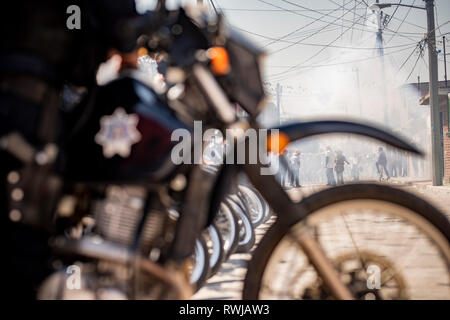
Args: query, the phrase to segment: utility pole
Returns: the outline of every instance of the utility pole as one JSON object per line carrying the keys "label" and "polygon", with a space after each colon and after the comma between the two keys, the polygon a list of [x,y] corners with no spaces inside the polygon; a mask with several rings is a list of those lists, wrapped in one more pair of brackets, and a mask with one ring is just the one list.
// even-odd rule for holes
{"label": "utility pole", "polygon": [[427,20],[427,33],[428,49],[429,71],[429,91],[430,97],[432,141],[432,178],[434,187],[442,185],[443,169],[442,138],[442,132],[440,124],[440,116],[438,90],[438,72],[437,63],[436,42],[435,31],[434,8],[434,0],[423,0],[426,2]]}
{"label": "utility pole", "polygon": [[447,82],[447,75],[446,58],[446,51],[445,40],[445,36],[443,36],[443,45],[444,61],[444,73],[445,85],[446,89],[448,87]]}
{"label": "utility pole", "polygon": [[353,70],[356,74],[356,82],[357,88],[358,102],[359,116],[362,117],[362,104],[361,93],[360,84],[359,69],[360,68],[357,67],[353,68]]}
{"label": "utility pole", "polygon": [[[382,21],[383,13],[380,9],[377,14],[377,18],[378,30],[376,35],[377,37],[378,53],[381,58],[384,54],[383,42],[382,35]],[[377,5],[378,4],[380,0],[376,0]]]}
{"label": "utility pole", "polygon": [[[376,38],[378,50],[378,54],[380,58],[382,75],[382,93],[381,91],[382,98],[384,123],[387,125],[389,124],[388,109],[386,84],[385,80],[386,78],[385,74],[384,57],[384,52],[382,31],[382,22],[383,12],[380,10],[377,14],[378,32],[377,30]],[[376,3],[379,3],[379,0],[376,0]]]}
{"label": "utility pole", "polygon": [[432,147],[432,173],[433,185],[436,186],[442,185],[443,170],[443,163],[442,128],[440,122],[439,97],[438,94],[438,71],[436,45],[434,12],[434,0],[425,0],[425,8],[411,5],[404,5],[400,3],[389,3],[377,4],[380,2],[377,0],[377,3],[368,7],[379,11],[383,8],[394,6],[401,6],[421,9],[425,9],[427,12],[427,32],[426,37],[428,45],[429,73],[429,86],[431,125]]}
{"label": "utility pole", "polygon": [[[384,124],[389,126],[388,107],[387,98],[386,81],[384,59],[384,52],[382,31],[382,25],[383,13],[380,9],[377,13],[378,30],[376,36],[377,46],[378,50],[378,54],[380,58],[382,75],[382,91],[381,93],[382,97]],[[379,0],[376,0],[377,5],[379,2]]]}
{"label": "utility pole", "polygon": [[281,114],[282,116],[281,104],[282,86],[278,83],[277,82],[276,91],[276,100],[277,104],[275,105],[277,106],[279,121],[281,125]]}

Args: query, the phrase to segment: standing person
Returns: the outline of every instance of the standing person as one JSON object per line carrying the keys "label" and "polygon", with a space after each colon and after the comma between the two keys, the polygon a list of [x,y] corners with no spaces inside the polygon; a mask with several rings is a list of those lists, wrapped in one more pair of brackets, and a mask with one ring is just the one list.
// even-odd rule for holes
{"label": "standing person", "polygon": [[293,173],[293,185],[295,188],[299,188],[301,187],[300,182],[300,167],[301,163],[300,156],[300,151],[296,150],[291,158],[291,162]]}
{"label": "standing person", "polygon": [[397,152],[394,150],[393,149],[390,153],[390,157],[391,161],[390,165],[391,169],[390,167],[391,176],[395,177],[400,176],[399,172],[398,171],[398,159],[397,161],[398,156]]}
{"label": "standing person", "polygon": [[[290,176],[288,168],[284,166],[282,161],[281,160],[279,166],[279,178],[281,186],[285,189],[288,189],[290,186]],[[280,160],[282,156],[287,164],[288,165],[290,165],[290,155],[288,151],[284,150],[281,155]],[[287,186],[287,183],[289,183],[289,186]]]}
{"label": "standing person", "polygon": [[287,188],[289,189],[293,187],[294,185],[295,173],[296,169],[295,164],[295,153],[291,151],[287,151],[286,156],[287,161],[289,165],[289,170],[286,170],[285,179],[285,186],[287,183]]}
{"label": "standing person", "polygon": [[[386,167],[387,163],[387,160],[386,155],[382,147],[379,147],[378,152],[378,156],[376,164],[377,170],[381,180],[383,176],[383,172],[382,170],[383,168],[386,175],[388,181],[390,178],[389,173]],[[381,165],[381,169],[380,171],[380,167]]]}
{"label": "standing person", "polygon": [[333,170],[335,162],[335,156],[332,150],[328,145],[326,148],[325,164],[327,180],[327,185],[330,186],[334,186],[337,184],[336,183]]}
{"label": "standing person", "polygon": [[349,164],[349,163],[346,158],[342,153],[342,151],[337,151],[336,157],[335,160],[335,168],[337,180],[338,185],[339,184],[344,184],[343,174],[344,170],[345,163]]}
{"label": "standing person", "polygon": [[284,187],[284,179],[285,169],[282,163],[281,158],[282,154],[278,155],[274,155],[274,157],[277,156],[278,158],[279,163],[278,170],[276,173],[277,179],[282,187]]}
{"label": "standing person", "polygon": [[360,163],[361,162],[360,159],[359,155],[355,152],[350,160],[351,162],[351,174],[354,182],[355,181],[359,181],[359,177],[361,168]]}

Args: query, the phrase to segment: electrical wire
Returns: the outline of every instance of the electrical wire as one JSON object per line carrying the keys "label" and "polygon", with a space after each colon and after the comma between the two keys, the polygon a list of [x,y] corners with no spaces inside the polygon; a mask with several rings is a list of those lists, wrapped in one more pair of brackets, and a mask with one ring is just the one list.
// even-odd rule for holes
{"label": "electrical wire", "polygon": [[[303,29],[311,25],[318,20],[317,19],[293,31],[286,34],[281,37],[276,39],[272,39],[271,42],[267,43],[261,47],[264,48],[274,43],[281,41],[289,36],[294,34]],[[322,31],[328,27],[330,25],[328,25],[325,27],[318,28],[318,31],[315,31],[311,34],[304,39],[306,39]],[[336,10],[337,9],[333,10],[329,13],[323,16],[326,16],[333,12],[338,11]],[[252,33],[251,32],[247,31],[248,30],[240,29],[243,31],[248,33]],[[282,11],[286,11],[283,7]],[[214,7],[216,11],[217,12],[216,8]],[[267,3],[263,1],[263,2],[267,4]]]}
{"label": "electrical wire", "polygon": [[218,16],[219,12],[218,11],[213,0],[210,0],[211,6],[212,4],[213,9]]}
{"label": "electrical wire", "polygon": [[[306,69],[313,68],[326,67],[333,66],[349,64],[366,61],[374,59],[377,59],[381,56],[373,56],[369,57],[359,59],[343,62],[334,63],[326,64],[311,65],[307,66],[303,66],[300,68],[308,68]],[[382,56],[387,56],[410,49],[413,47],[416,48],[416,46],[410,46],[410,47],[397,50],[387,53],[386,53]],[[272,67],[286,68],[290,68],[293,66],[274,66]]]}
{"label": "electrical wire", "polygon": [[340,35],[330,42],[325,46],[321,49],[315,54],[311,56],[307,59],[301,63],[294,66],[285,71],[285,72],[272,75],[272,77],[276,77],[278,75],[284,74],[293,70],[307,62],[311,60],[326,49],[335,42],[342,37],[345,33],[351,29],[351,26],[344,31],[340,33]]}
{"label": "electrical wire", "polygon": [[413,51],[410,54],[405,60],[399,68],[398,71],[400,71],[407,62],[408,60],[409,62],[409,60],[416,50],[419,45],[419,43],[414,47]]}
{"label": "electrical wire", "polygon": [[[343,62],[327,64],[316,65],[302,66],[296,68],[298,69],[310,69],[328,67],[341,65],[352,64],[363,62],[371,60],[380,58],[380,56],[371,56],[373,57],[368,57],[360,59]],[[389,56],[412,48],[413,47],[407,47],[409,48],[405,48],[386,53],[383,54],[383,57]],[[298,73],[284,77],[280,77],[276,78],[270,76],[266,77],[270,79],[273,81],[279,81],[290,78],[291,77],[298,74]],[[290,66],[282,66],[285,67],[292,67]]]}
{"label": "electrical wire", "polygon": [[[412,8],[413,7],[409,7],[407,12],[403,19],[397,28],[395,32],[397,33],[408,16]],[[387,44],[394,38],[396,34],[393,34],[391,37],[386,43]],[[416,0],[414,0],[411,5],[414,5]],[[398,9],[399,6],[398,5],[396,9]]]}
{"label": "electrical wire", "polygon": [[[287,13],[287,9],[250,9],[232,8],[221,8],[222,10],[227,11],[247,12],[283,12]],[[315,9],[315,11],[320,12],[327,12],[331,11],[335,12],[337,10],[335,9]],[[304,12],[311,12],[311,10],[309,9],[301,9],[295,10],[297,9],[292,9],[289,11]],[[359,8],[355,10],[367,10],[364,8]]]}
{"label": "electrical wire", "polygon": [[441,37],[442,35],[442,33],[439,26],[439,20],[438,16],[437,3],[435,3],[434,10],[434,12],[436,16],[436,22],[438,25],[438,29]]}
{"label": "electrical wire", "polygon": [[[298,43],[293,41],[285,40],[280,40],[280,42],[295,44],[297,44],[307,46],[323,47],[336,48],[342,49],[361,50],[372,50],[379,49],[376,47],[357,47],[347,46],[329,45],[325,44],[309,43]],[[277,39],[260,34],[234,25],[232,27],[243,32],[263,38],[269,40],[277,40]],[[384,49],[398,48],[402,47],[411,46],[411,42],[406,44],[396,45],[394,46],[384,47]]]}
{"label": "electrical wire", "polygon": [[[329,24],[333,24],[337,26],[342,27],[342,25],[335,23],[337,20],[342,19],[342,17],[330,16],[330,18],[337,18],[333,21],[322,20],[323,17],[319,18],[316,18],[304,15],[301,15],[302,16],[312,19],[315,19],[315,21],[321,21]],[[295,14],[300,15],[300,14],[293,12],[293,10],[287,9],[267,2],[262,0],[255,0],[261,2],[274,7],[284,9],[284,11]],[[344,6],[343,6],[335,2],[333,3],[339,6],[339,7],[336,11],[340,9],[341,8],[348,10],[353,10],[353,8],[345,8],[345,5],[346,5],[352,1],[347,2]],[[356,25],[360,25],[363,26],[363,29],[356,28],[354,27],[355,30],[359,30],[363,32],[371,32],[364,29],[366,25],[362,23],[356,23]],[[422,35],[422,33],[414,32],[404,32],[404,34],[410,34],[415,36]],[[343,21],[353,24],[352,20],[344,19]],[[405,37],[415,42],[416,42],[416,39],[411,39],[413,38],[409,37],[403,35],[403,37]],[[366,16],[358,15],[357,16],[364,19],[364,21],[366,20]],[[386,31],[391,33],[395,32],[394,31],[387,28]],[[348,11],[344,14],[347,15]],[[301,6],[299,6],[305,8],[307,7]],[[312,12],[315,9],[311,9]]]}
{"label": "electrical wire", "polygon": [[[349,9],[345,6],[350,3],[348,2],[343,5],[339,4],[334,1],[330,0],[329,1],[338,6],[338,9],[341,8],[344,10],[348,10]],[[286,0],[279,0],[285,2],[297,7],[305,9],[308,8]],[[403,32],[406,34],[418,35],[422,35],[422,33],[414,32]],[[344,19],[341,16],[340,19],[342,18],[343,20],[343,21],[351,23],[353,22],[350,20]],[[265,3],[278,8],[282,8],[283,7],[275,6],[275,5],[264,2]],[[310,11],[315,12],[315,9],[309,8]],[[291,11],[292,10],[288,9],[284,8],[287,12]],[[356,3],[357,1],[360,5],[362,3],[361,2],[355,0]],[[365,24],[359,23],[359,25],[365,26]],[[361,18],[364,16],[360,15],[356,15]],[[337,18],[334,16],[330,16],[330,18]],[[390,31],[392,30],[388,29],[386,30]],[[326,22],[328,21],[324,21],[322,22]],[[355,30],[359,30],[357,29],[355,28]],[[352,9],[349,10],[353,10],[353,7]],[[259,1],[261,0],[256,0]]]}
{"label": "electrical wire", "polygon": [[422,60],[424,63],[427,69],[428,69],[428,64],[425,60],[423,56],[424,55],[420,55]]}
{"label": "electrical wire", "polygon": [[[384,30],[384,32],[388,31],[388,32],[396,34],[402,37],[410,40],[414,42],[418,41],[417,40],[412,38],[409,36],[404,35],[398,32],[399,31],[395,32],[394,31],[389,29],[390,28],[385,27]],[[342,7],[341,5],[332,0],[327,0],[330,2],[334,4],[340,6],[338,7]],[[420,33],[404,33],[406,34],[418,35],[417,34],[423,35]],[[364,21],[365,20],[366,20],[366,13],[364,16]],[[359,15],[359,17],[363,17],[363,16]],[[355,30],[357,30],[356,27]],[[363,30],[364,32],[364,27]]]}
{"label": "electrical wire", "polygon": [[[299,40],[294,43],[288,45],[284,47],[271,52],[271,54],[275,54],[292,47],[313,36],[317,34],[322,30],[325,28],[323,28],[318,31],[314,33],[309,36],[303,38]],[[340,19],[338,18],[337,18],[332,22],[327,24],[325,27],[333,23],[338,20]],[[349,9],[347,12],[342,15],[343,18],[347,13],[351,12]],[[260,0],[257,1],[265,2],[266,1]],[[351,25],[354,26],[355,22]],[[342,31],[341,34],[343,34]],[[347,30],[349,30],[348,28]],[[338,38],[340,38],[339,36]]]}
{"label": "electrical wire", "polygon": [[[353,12],[353,21],[355,21],[355,16],[356,18],[355,12],[356,14],[356,7],[358,6],[355,6]],[[353,29],[352,29],[350,41],[350,43],[353,43]],[[355,4],[357,1],[355,0]]]}
{"label": "electrical wire", "polygon": [[[360,48],[340,46],[333,45],[334,42],[341,38],[351,28],[353,34],[354,25],[358,25],[359,20],[362,18],[366,21],[367,10],[365,10],[365,15],[356,15],[357,5],[351,8],[347,8],[346,5],[350,3],[350,1],[341,5],[329,0],[340,6],[336,9],[328,9],[324,10],[320,9],[312,9],[297,4],[290,1],[280,0],[284,2],[304,9],[301,10],[292,10],[277,6],[262,0],[256,0],[258,1],[274,7],[279,8],[279,10],[265,10],[268,11],[279,11],[292,13],[296,12],[311,11],[322,15],[320,18],[315,18],[304,15],[306,17],[314,20],[314,21],[279,38],[268,37],[242,28],[237,28],[244,32],[264,38],[271,41],[266,46],[276,42],[290,43],[290,45],[274,52],[280,51],[297,44],[309,46],[319,46],[323,48],[316,53],[316,54],[303,62],[294,66],[278,66],[283,68],[287,67],[289,69],[283,72],[268,77],[274,77],[281,76],[298,68],[310,68],[323,67],[364,61],[375,57],[368,58],[342,63],[320,65],[304,66],[302,65],[319,54],[324,50],[330,48],[372,50],[376,48]],[[343,27],[334,22],[340,19],[346,22],[351,21],[344,18],[353,9],[353,20],[351,22],[351,26],[344,31],[334,40],[327,44],[301,43],[304,39],[293,42],[285,39],[310,25],[315,22],[320,21],[327,23],[326,28],[334,24],[340,27]],[[394,16],[398,8],[398,5],[396,9],[390,17],[388,21],[389,22],[393,19],[401,21],[400,25],[395,31],[388,28],[386,28],[387,31],[392,33],[392,35],[388,42],[390,42],[394,36],[402,36],[411,40],[415,40],[404,35],[407,34],[419,34],[421,33],[405,32],[398,32],[403,23],[411,24],[405,21],[411,9],[411,7],[402,20]],[[336,18],[335,16],[330,16],[330,14],[340,9],[347,10],[339,17],[335,20],[331,21],[321,20],[325,17]],[[408,57],[403,63],[399,69],[400,70],[406,63],[414,53],[417,48],[415,44],[414,49]],[[306,39],[319,33],[325,29],[323,27],[308,35]],[[388,55],[411,48],[411,45],[410,47],[395,51],[384,55]],[[407,81],[416,67],[418,59],[415,64],[408,77],[405,81]],[[410,44],[403,44],[405,45],[387,47],[386,49],[407,46]],[[216,13],[217,10],[214,4],[213,0],[210,1]],[[435,28],[440,30],[440,27],[450,22],[449,20],[447,22]],[[254,11],[249,9],[235,9],[238,10],[242,10]],[[355,16],[360,16],[358,20],[354,20]],[[419,55],[418,60],[421,56],[424,61],[423,55]],[[367,6],[367,2],[363,1],[362,2]],[[328,11],[328,14],[323,14],[323,12]],[[298,33],[295,37],[299,37]],[[412,3],[414,4],[416,0]]]}
{"label": "electrical wire", "polygon": [[392,15],[390,15],[389,19],[386,24],[386,26],[389,25],[390,22],[394,17],[403,0],[400,0],[398,4],[400,5],[396,6],[396,7]]}
{"label": "electrical wire", "polygon": [[[279,39],[278,41],[274,41],[266,45],[267,46],[277,42],[280,40],[284,39],[289,36],[296,33],[301,30],[309,26],[318,21],[324,21],[319,18],[314,18],[304,15],[300,15],[311,19],[315,19],[313,21],[301,27],[278,38]],[[279,8],[287,12],[293,13],[293,12],[284,8],[274,5],[262,0],[256,0],[258,1],[274,7]],[[299,41],[301,41],[305,40],[315,35],[330,25],[332,23],[328,23],[325,27],[321,28],[315,33],[314,33],[308,37],[307,37],[303,39]],[[328,16],[332,13],[337,11],[339,9],[336,9],[321,17],[322,18]],[[348,3],[352,2],[350,0]],[[335,21],[339,19],[339,18],[335,20]],[[299,15],[301,14],[296,14]]]}
{"label": "electrical wire", "polygon": [[404,82],[406,83],[412,74],[415,69],[416,66],[418,61],[419,61],[419,60],[421,56],[420,54],[419,54],[411,71],[408,76]]}

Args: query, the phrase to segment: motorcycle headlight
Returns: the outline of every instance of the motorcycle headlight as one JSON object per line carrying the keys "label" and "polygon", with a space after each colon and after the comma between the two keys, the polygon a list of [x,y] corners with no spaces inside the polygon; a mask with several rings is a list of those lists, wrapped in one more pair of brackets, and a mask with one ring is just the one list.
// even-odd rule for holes
{"label": "motorcycle headlight", "polygon": [[264,105],[265,94],[262,81],[261,66],[264,53],[250,42],[234,30],[229,29],[226,42],[224,46],[227,52],[230,65],[230,71],[227,75],[219,77],[219,81],[229,97],[247,111],[250,115],[255,116],[261,111]]}

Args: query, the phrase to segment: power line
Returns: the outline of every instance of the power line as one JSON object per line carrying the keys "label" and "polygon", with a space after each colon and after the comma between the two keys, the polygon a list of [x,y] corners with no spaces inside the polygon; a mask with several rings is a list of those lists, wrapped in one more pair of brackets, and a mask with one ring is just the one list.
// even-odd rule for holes
{"label": "power line", "polygon": [[[307,43],[301,42],[303,43],[298,43],[293,41],[285,40],[279,40],[281,42],[302,45],[309,46],[322,47],[337,48],[342,49],[363,50],[374,50],[379,49],[376,47],[355,47],[347,46],[329,45],[325,44]],[[269,40],[278,40],[274,38],[257,33],[234,25],[233,28],[237,29],[246,33],[261,37],[262,38]],[[385,48],[385,49],[396,48],[411,46],[411,43],[407,43],[409,44],[404,44],[386,47]]]}
{"label": "power line", "polygon": [[[353,21],[355,21],[355,16],[356,18],[355,14],[357,5],[356,7],[355,5],[353,12]],[[353,30],[352,28],[351,37],[350,43],[353,43]],[[365,14],[364,19],[366,19],[366,15]],[[355,4],[356,2],[356,0],[355,0]]]}
{"label": "power line", "polygon": [[[412,8],[413,7],[409,7],[407,12],[403,19],[397,28],[395,32],[398,32],[404,22],[408,16]],[[394,38],[396,34],[393,34],[390,39],[386,42],[387,44]],[[414,5],[416,0],[414,0],[411,5]],[[397,7],[398,9],[398,6]]]}
{"label": "power line", "polygon": [[403,0],[400,0],[398,4],[400,5],[396,6],[396,7],[393,13],[390,17],[386,24],[387,25],[389,25],[390,22],[394,17]]}
{"label": "power line", "polygon": [[326,46],[321,49],[315,54],[311,56],[307,59],[301,63],[294,66],[290,68],[284,72],[272,75],[274,77],[284,74],[293,70],[301,66],[305,63],[309,61],[315,57],[326,49],[345,34],[346,32],[350,30],[351,26],[348,28],[337,37],[333,40],[326,45],[328,46]]}
{"label": "power line", "polygon": [[[342,17],[337,17],[334,21],[326,23],[328,24],[324,27],[322,27],[316,32],[314,32],[296,42],[291,44],[272,53],[273,54],[283,50],[291,47],[321,32],[332,24],[337,24],[333,23]],[[274,39],[270,42],[262,46],[262,49],[274,43],[279,42],[284,42],[282,40],[317,21],[324,21],[319,18],[315,18],[315,20],[310,23],[284,35],[280,38]],[[271,6],[282,9],[284,11],[292,13],[289,9],[277,6],[262,0],[256,0],[258,1]],[[284,2],[290,3],[299,7],[303,9],[315,12],[315,9],[308,8],[303,6],[292,3],[288,1]],[[348,11],[341,16],[344,16],[349,13],[352,9],[356,8],[356,6],[352,8],[344,8]],[[321,18],[325,17],[338,10],[339,8],[333,10],[327,14],[321,16]],[[359,20],[355,22],[353,20],[352,24],[352,28],[356,23],[357,24]],[[313,19],[313,18],[305,15],[300,15]],[[348,4],[353,1],[346,2],[344,5]],[[360,18],[365,16],[358,15]],[[242,30],[245,32],[248,30]],[[370,31],[362,30],[368,32]],[[348,21],[350,20],[345,20]]]}
{"label": "power line", "polygon": [[[286,38],[311,25],[320,19],[316,19],[313,21],[303,26],[276,39],[274,39],[270,42],[261,47],[264,48],[272,44],[280,41]],[[311,34],[303,39],[301,40],[304,40],[311,37],[327,28],[327,27],[331,25],[329,24],[324,27],[318,28],[318,31]],[[324,17],[338,10],[336,9],[332,10],[327,14],[323,15]],[[264,1],[256,0],[266,4],[271,5],[271,4]],[[287,11],[284,8],[275,6],[275,7],[279,8],[283,11]],[[312,19],[315,19],[313,18],[303,15],[301,15]],[[311,9],[307,8],[308,12],[309,11]],[[244,32],[247,30],[243,30]]]}
{"label": "power line", "polygon": [[[389,24],[390,20],[395,19],[393,20],[401,21],[401,19],[396,17],[395,18],[395,13],[399,7],[400,6],[396,6],[396,8],[393,14],[392,14],[390,19],[387,24]],[[424,27],[419,25],[406,21],[403,22],[409,25],[417,27],[423,29],[427,29]],[[368,3],[363,0],[361,1],[366,5],[367,9],[369,8]],[[404,0],[400,0],[400,4],[402,1]]]}
{"label": "power line", "polygon": [[[322,52],[322,51],[327,48],[325,46],[323,49],[319,50],[319,52],[315,55],[311,57],[302,63],[300,64],[294,65],[296,66],[291,67],[287,70],[285,72],[279,73],[273,75],[271,76],[276,77],[283,74],[284,74],[293,70],[299,67],[306,62],[312,59],[312,57],[313,57]],[[342,35],[350,29],[348,29],[340,35],[334,40],[331,43],[335,42],[338,39],[342,36],[344,36]],[[402,51],[404,50],[400,50],[398,51]],[[354,22],[353,24],[355,24]]]}
{"label": "power line", "polygon": [[421,55],[419,55],[416,60],[414,65],[411,71],[408,76],[404,82],[407,82],[413,72],[414,71],[418,61],[419,61]]}
{"label": "power line", "polygon": [[364,0],[361,1],[367,6],[365,7],[369,7],[368,3]]}
{"label": "power line", "polygon": [[399,68],[398,71],[400,71],[407,62],[409,60],[416,50],[420,43],[419,43],[414,47],[413,51],[410,54],[405,60]]}
{"label": "power line", "polygon": [[[299,14],[290,9],[287,9],[267,2],[262,0],[255,0],[261,2],[274,7],[283,9],[284,11],[295,14],[312,19],[315,19],[315,21],[319,21],[324,22],[329,24],[333,24],[337,26],[342,27],[342,25],[335,23],[337,20],[342,19],[342,16],[338,17],[334,16],[329,16],[331,18],[336,18],[336,19],[332,21],[322,20],[323,17],[319,18],[316,18],[304,15]],[[338,9],[343,8],[347,10],[353,10],[353,8],[345,8],[346,5],[352,1],[346,2],[343,6],[335,2],[333,3],[339,6],[335,11],[340,10]],[[356,28],[353,29],[356,30],[360,30],[358,31],[369,32],[365,30],[364,29],[367,25],[360,23],[356,23],[356,25],[359,25],[363,26],[363,29]],[[404,34],[409,34],[417,36],[418,35],[422,35],[422,33],[414,32],[404,32]],[[366,19],[366,15],[356,15],[359,17],[364,19],[364,22]],[[353,21],[347,19],[343,19],[343,21],[353,24]],[[403,36],[415,42],[416,40],[409,37]],[[387,28],[386,29],[387,31],[392,32],[394,32],[393,31]],[[309,10],[314,11],[314,8]],[[299,6],[305,8],[307,7]],[[344,14],[345,16],[348,12]],[[330,14],[325,15],[327,16]]]}
{"label": "power line", "polygon": [[215,5],[213,0],[210,0],[211,6],[212,4],[213,9],[218,16],[219,13]]}
{"label": "power line", "polygon": [[[301,16],[307,17],[311,19],[315,19],[313,22],[319,21],[326,22],[328,25],[331,24],[341,27],[343,26],[335,23],[337,20],[342,19],[346,22],[350,22],[353,25],[353,21],[342,18],[350,11],[348,11],[340,17],[332,16],[328,14],[325,16],[329,16],[336,19],[332,21],[323,20],[323,17],[315,18],[303,15]],[[350,1],[344,4],[344,6],[332,1],[329,1],[339,6],[335,11],[339,10],[341,8],[348,10],[352,10],[354,8],[347,8],[345,7]],[[367,24],[358,23],[357,21],[356,25],[362,25],[363,27],[362,29],[354,27],[354,30],[358,30],[362,32],[372,32],[365,30]],[[256,0],[277,8],[282,8],[282,7],[277,6],[262,0]],[[410,34],[415,36],[422,35],[422,33],[412,32],[406,32],[403,34]],[[417,40],[397,32],[401,36],[415,42]],[[357,17],[363,18],[366,22],[366,18],[367,10],[364,15],[365,16],[356,14]],[[283,8],[285,11],[290,13],[297,14],[289,9]],[[386,33],[396,33],[392,30],[386,28]],[[288,35],[295,33],[297,31],[290,32]],[[307,7],[296,5],[302,8],[306,8]],[[272,44],[271,42],[265,46]],[[315,11],[312,8],[311,11]]]}
{"label": "power line", "polygon": [[[390,32],[393,32],[398,35],[402,37],[406,38],[415,42],[416,40],[411,38],[411,37],[406,36],[401,33],[397,32],[395,32],[392,30],[390,30],[387,26],[383,29],[386,30]],[[404,34],[421,35],[422,35],[422,33],[408,32],[404,32]],[[329,1],[336,5],[341,6],[341,5],[332,0],[327,0]],[[361,15],[358,16],[362,17]],[[365,16],[364,17],[365,19]]]}
{"label": "power line", "polygon": [[[387,33],[386,31],[393,33],[393,37],[395,35],[397,35],[415,42],[417,40],[412,38],[409,36],[404,35],[406,34],[410,34],[415,36],[419,35],[422,36],[422,33],[410,32],[402,32],[394,31],[388,28],[387,25],[384,28],[385,31],[383,32]],[[341,5],[337,3],[332,0],[328,0],[331,2],[339,6]],[[396,19],[398,18],[393,17]],[[408,22],[405,23],[409,24]]]}
{"label": "power line", "polygon": [[[283,39],[280,39],[283,37],[277,36],[273,36],[272,38],[278,40],[276,41],[281,42],[284,40],[294,40],[299,38],[303,36],[309,35],[317,31],[321,31],[323,33],[333,31],[340,29],[340,27],[330,25],[325,28],[321,27],[308,29],[301,32],[298,32],[294,35],[289,36],[285,35]],[[296,33],[294,32],[300,30],[298,29],[293,32],[289,32],[290,34],[292,33]],[[275,43],[275,40],[271,42]]]}
{"label": "power line", "polygon": [[[322,14],[323,16],[319,18],[309,17],[311,16],[302,15],[292,11],[292,10],[281,7],[267,2],[262,0],[256,0],[258,1],[277,8],[283,9],[287,12],[303,16],[311,19],[315,19],[315,21],[320,21],[329,24],[333,24],[337,26],[342,27],[342,25],[334,22],[341,19],[344,21],[353,24],[353,21],[346,19],[342,18],[354,9],[354,7],[350,8],[346,8],[345,6],[354,1],[349,1],[342,6],[343,5],[339,5],[339,8],[335,9],[333,12],[335,12],[342,8],[348,11],[338,17],[329,14],[333,13],[331,12],[327,15],[323,15],[323,14],[319,12],[316,12],[317,13]],[[332,21],[322,20],[325,16],[330,16],[328,17],[333,18],[336,19]],[[287,2],[298,7],[303,8],[307,8],[303,6],[289,2]],[[316,11],[312,8],[308,8],[312,13]],[[366,26],[363,24],[358,24],[364,26]],[[355,30],[361,30],[359,29],[355,28]],[[363,16],[359,15],[357,16],[361,17]]]}
{"label": "power line", "polygon": [[[314,18],[304,15],[298,14],[297,12],[297,15],[299,15],[310,18],[310,19],[314,19],[313,21],[291,32],[290,32],[279,38],[279,40],[277,41],[272,42],[266,45],[267,46],[279,41],[280,40],[284,39],[289,36],[309,26],[318,21],[324,21],[319,18]],[[293,13],[293,12],[281,7],[274,5],[262,0],[256,0],[258,1],[266,4],[283,10],[288,12]],[[320,29],[317,33],[314,33],[308,37],[301,40],[300,41],[306,40],[308,38],[312,36],[313,36],[321,31],[326,27],[327,27],[332,23],[328,23],[325,27]],[[322,18],[325,17],[338,10],[339,9],[335,9],[327,14],[322,16]]]}
{"label": "power line", "polygon": [[[328,64],[319,64],[317,65],[301,66],[297,68],[305,69],[309,69],[326,67],[342,65],[351,64],[357,63],[379,58],[378,54],[377,56],[368,57],[360,59],[343,62],[334,63]],[[397,50],[387,53],[386,53],[382,56],[388,56],[404,51],[413,47],[416,48],[416,46],[410,46],[410,47]],[[284,68],[291,68],[296,66],[269,66],[267,67]]]}
{"label": "power line", "polygon": [[[315,12],[315,9],[305,7],[295,3],[285,0],[279,0],[285,2],[297,7],[305,9],[309,9],[310,11]],[[332,0],[328,0],[339,7],[336,11],[340,8],[348,10],[345,6],[351,2],[348,2],[343,5],[339,4]],[[420,34],[421,36],[421,33],[413,32],[405,32],[405,34],[411,34],[415,35]],[[343,18],[342,19],[343,21],[353,23],[353,21],[345,19],[344,19],[342,15],[339,19]],[[271,5],[275,7],[282,8],[265,2],[264,3]],[[365,16],[360,15],[356,15],[361,18],[364,17],[365,20]],[[283,8],[288,12],[293,10]],[[361,25],[365,27],[365,24],[358,23]],[[337,18],[334,16],[330,16],[330,18]],[[356,3],[357,1],[359,5],[361,2],[355,0]],[[353,11],[353,8],[349,9]],[[322,22],[326,22],[328,21],[324,21]],[[355,30],[359,30],[357,29],[355,28]]]}
{"label": "power line", "polygon": [[[276,38],[271,38],[272,41],[262,46],[262,48],[267,47],[267,46],[276,42],[281,41],[286,38],[290,35],[294,34],[308,26],[313,24],[313,23],[318,20],[315,20],[302,27],[295,30],[279,38],[275,39]],[[243,31],[252,34],[254,34],[259,36],[266,37],[259,34],[253,33],[247,30],[241,28],[237,28]],[[310,32],[314,32],[313,35],[316,34],[313,30],[305,30],[305,34],[310,34]],[[328,9],[328,11],[332,11],[331,12],[323,16],[326,16],[333,12],[338,11],[335,9]],[[217,10],[212,1],[213,0],[210,0],[216,12],[217,14]],[[321,28],[317,28],[316,30],[323,31],[324,29],[322,26]],[[282,8],[282,9],[278,11],[286,11],[286,9]],[[305,11],[310,11],[309,9],[305,9]],[[220,8],[221,12],[224,8]],[[267,3],[263,1],[263,2],[267,4]]]}
{"label": "power line", "polygon": [[438,36],[442,36],[442,33],[439,26],[438,12],[437,8],[437,4],[435,2],[434,10],[436,17],[436,23],[438,24],[438,28],[440,35]]}
{"label": "power line", "polygon": [[[398,31],[394,31],[388,28],[387,26],[388,24],[387,23],[383,30],[386,30],[395,34],[397,34],[405,38],[415,41],[415,39],[413,39],[402,34],[420,35],[422,35],[422,33],[416,32],[405,32],[399,33]],[[329,1],[339,6],[341,5],[332,0],[327,0]],[[391,18],[398,20],[401,20],[392,15]],[[424,29],[425,28],[415,25],[413,26],[419,27]],[[405,22],[405,23],[410,24],[409,22]],[[396,11],[398,7],[397,7],[395,11]],[[401,4],[401,1],[400,2]],[[395,12],[394,13],[395,15]]]}
{"label": "power line", "polygon": [[[364,21],[367,21],[367,14],[368,10],[366,7],[364,15]],[[361,32],[361,36],[362,36],[365,30],[366,26],[367,23],[366,23]]]}
{"label": "power line", "polygon": [[[288,45],[275,51],[271,52],[271,54],[274,54],[289,48],[300,43],[305,40],[317,34],[325,28],[323,28],[318,31],[314,33],[309,36],[303,38],[299,40],[294,43]],[[340,19],[338,18],[337,18],[332,22],[328,23],[325,27],[329,25],[338,20]],[[351,11],[348,11],[342,15],[342,17],[346,15],[346,14]],[[257,1],[265,2],[266,1],[260,0]],[[353,23],[352,27],[354,25]]]}
{"label": "power line", "polygon": [[[309,35],[321,29],[322,29],[322,27],[318,27],[318,28],[309,29],[302,32],[297,33],[294,35],[283,38],[286,40],[294,40],[306,35]],[[337,27],[335,26],[332,25],[328,26],[320,32],[322,33],[339,30],[338,29],[341,27]],[[284,39],[277,38],[275,39],[280,39],[281,42]]]}
{"label": "power line", "polygon": [[[247,12],[283,12],[287,13],[289,12],[285,9],[251,9],[231,8],[221,8],[221,10],[228,11]],[[290,9],[290,11],[301,12],[311,12],[311,9]],[[331,11],[335,13],[336,9],[315,9],[315,11],[320,12],[327,12]],[[367,10],[364,8],[359,8],[355,10]]]}
{"label": "power line", "polygon": [[424,58],[423,55],[420,55],[422,59],[422,60],[424,63],[427,69],[429,68],[427,63]]}

